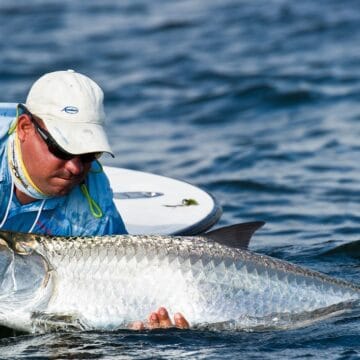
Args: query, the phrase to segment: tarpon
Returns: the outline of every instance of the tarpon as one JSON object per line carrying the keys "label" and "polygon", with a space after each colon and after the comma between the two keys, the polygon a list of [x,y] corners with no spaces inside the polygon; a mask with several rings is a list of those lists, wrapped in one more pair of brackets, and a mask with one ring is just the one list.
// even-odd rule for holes
{"label": "tarpon", "polygon": [[28,332],[50,331],[55,329],[112,330],[121,328],[133,321],[145,319],[149,313],[160,306],[165,306],[169,312],[182,312],[193,327],[204,326],[241,329],[260,328],[280,328],[289,327],[357,305],[360,297],[360,286],[341,280],[245,249],[251,235],[263,223],[248,223],[217,230],[202,236],[185,237],[130,235],[84,237],[56,237],[0,231],[0,325]]}

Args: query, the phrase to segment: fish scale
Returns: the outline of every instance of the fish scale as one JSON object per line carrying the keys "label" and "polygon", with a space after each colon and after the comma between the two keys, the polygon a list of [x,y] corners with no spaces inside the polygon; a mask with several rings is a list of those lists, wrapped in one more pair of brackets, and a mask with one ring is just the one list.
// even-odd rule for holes
{"label": "fish scale", "polygon": [[[142,236],[127,235],[77,238],[49,237],[1,232],[1,236],[5,241],[0,250],[0,261],[9,261],[9,253],[14,256],[13,272],[8,273],[14,280],[14,288],[1,286],[0,300],[1,304],[0,323],[27,331],[40,331],[68,327],[73,328],[111,330],[126,326],[129,322],[147,318],[149,313],[160,306],[165,306],[171,312],[182,312],[193,326],[203,326],[211,324],[220,324],[238,328],[276,325],[275,319],[283,319],[280,326],[291,326],[296,318],[316,318],[316,312],[324,313],[324,309],[331,308],[330,313],[343,309],[342,305],[359,299],[360,289],[356,285],[296,266],[290,263],[246,250],[222,245],[201,236],[192,237]],[[21,273],[32,265],[35,260],[38,264],[31,276],[37,280],[27,284]]]}

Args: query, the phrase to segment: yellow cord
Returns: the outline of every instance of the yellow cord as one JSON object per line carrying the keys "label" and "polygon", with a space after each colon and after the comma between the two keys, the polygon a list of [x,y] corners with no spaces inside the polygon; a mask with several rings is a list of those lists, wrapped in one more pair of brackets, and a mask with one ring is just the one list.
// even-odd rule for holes
{"label": "yellow cord", "polygon": [[95,218],[101,218],[103,215],[103,213],[100,207],[90,195],[86,185],[84,183],[82,184],[81,184],[80,188],[83,194],[87,200],[89,204],[90,210],[92,214]]}
{"label": "yellow cord", "polygon": [[20,143],[17,132],[14,136],[15,136],[15,143],[16,151],[19,156],[18,156],[21,168],[24,175],[26,179],[30,184],[38,193],[42,195],[47,195],[41,191],[35,184],[28,173],[22,158],[22,155],[20,145]]}
{"label": "yellow cord", "polygon": [[16,110],[16,117],[12,124],[11,122],[8,132],[8,135],[10,135],[15,131],[17,124],[17,122],[19,114],[19,108],[17,105]]}

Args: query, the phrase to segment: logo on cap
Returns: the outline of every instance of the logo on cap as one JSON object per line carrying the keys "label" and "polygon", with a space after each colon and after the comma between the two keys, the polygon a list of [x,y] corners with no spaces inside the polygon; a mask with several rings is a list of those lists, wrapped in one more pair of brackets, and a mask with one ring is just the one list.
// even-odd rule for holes
{"label": "logo on cap", "polygon": [[61,110],[69,114],[76,114],[80,111],[79,110],[77,107],[73,106],[65,106],[67,107],[63,107],[65,108]]}

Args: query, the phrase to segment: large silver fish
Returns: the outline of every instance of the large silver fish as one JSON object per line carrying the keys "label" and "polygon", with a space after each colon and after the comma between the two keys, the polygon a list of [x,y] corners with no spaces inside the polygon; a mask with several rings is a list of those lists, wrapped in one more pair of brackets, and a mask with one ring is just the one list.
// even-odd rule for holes
{"label": "large silver fish", "polygon": [[19,330],[31,332],[59,329],[90,329],[109,330],[125,327],[129,322],[146,318],[149,313],[160,306],[165,306],[169,312],[182,312],[192,326],[211,326],[236,329],[264,327],[268,328],[287,327],[342,310],[357,303],[360,296],[360,287],[289,263],[242,249],[228,246],[246,246],[252,234],[263,223],[247,223],[214,231],[205,236],[189,237],[147,236],[116,236],[64,238],[6,232],[0,232],[0,324]]}

